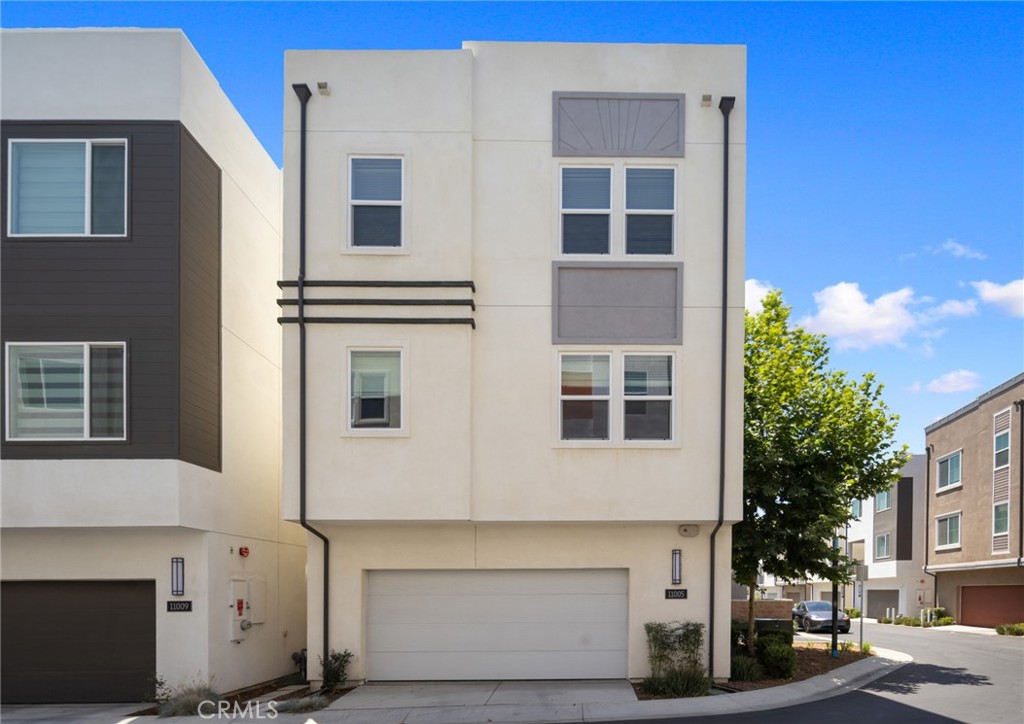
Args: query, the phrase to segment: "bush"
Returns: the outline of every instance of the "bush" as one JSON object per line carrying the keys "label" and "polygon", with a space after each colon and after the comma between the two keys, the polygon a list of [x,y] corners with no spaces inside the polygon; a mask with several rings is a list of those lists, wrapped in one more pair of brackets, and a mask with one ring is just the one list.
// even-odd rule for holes
{"label": "bush", "polygon": [[353,656],[352,652],[347,649],[343,652],[339,652],[333,649],[331,649],[326,660],[320,655],[320,661],[323,672],[323,679],[322,686],[324,690],[329,690],[339,687],[346,681],[347,675],[347,668]]}
{"label": "bush", "polygon": [[[162,702],[158,708],[158,717],[187,716],[194,716],[201,713],[215,713],[217,704],[222,699],[221,695],[213,690],[209,683],[197,683],[193,682],[171,689],[165,701]],[[204,711],[200,712],[200,707],[205,701]]]}
{"label": "bush", "polygon": [[996,627],[996,631],[998,635],[1020,636],[1024,636],[1024,623],[1016,623],[1012,624],[1003,624]]}
{"label": "bush", "polygon": [[838,642],[839,649],[844,652],[848,652],[853,651],[855,645],[853,641],[844,640]]}
{"label": "bush", "polygon": [[796,660],[796,655],[791,645],[784,643],[776,638],[771,638],[758,642],[757,651],[757,657],[767,676],[771,678],[791,678],[795,670]]}
{"label": "bush", "polygon": [[734,655],[731,660],[731,666],[730,679],[737,681],[757,681],[763,678],[764,674],[763,669],[758,661],[750,656],[740,655]]}
{"label": "bush", "polygon": [[692,622],[649,622],[644,625],[648,641],[648,657],[652,675],[642,681],[645,689],[650,696],[683,697],[705,696],[710,690],[711,682],[703,665],[704,645],[704,624]]}
{"label": "bush", "polygon": [[745,649],[746,645],[747,627],[747,623],[742,621],[731,621],[731,646],[733,651],[739,651]]}
{"label": "bush", "polygon": [[870,654],[873,648],[873,644],[868,642],[864,642],[860,647],[860,651],[865,654]]}
{"label": "bush", "polygon": [[758,641],[773,637],[784,641],[788,644],[792,645],[795,633],[794,627],[789,620],[761,619],[755,620],[755,634]]}
{"label": "bush", "polygon": [[937,618],[933,623],[934,626],[946,626],[955,624],[955,620],[953,617],[945,616],[946,617]]}
{"label": "bush", "polygon": [[894,624],[915,627],[919,627],[922,625],[920,619],[914,617],[900,616],[895,619]]}
{"label": "bush", "polygon": [[710,692],[711,682],[702,667],[684,666],[670,666],[660,674],[649,676],[643,680],[643,687],[648,695],[658,697],[671,697],[676,698],[705,696]]}
{"label": "bush", "polygon": [[770,630],[764,631],[758,633],[756,641],[758,645],[772,641],[778,641],[790,646],[792,646],[794,639],[794,631],[791,629],[787,631]]}
{"label": "bush", "polygon": [[881,617],[877,619],[877,622],[881,624],[888,624],[893,623],[893,619],[886,617]]}
{"label": "bush", "polygon": [[851,619],[856,618],[860,618],[862,614],[861,610],[856,608],[846,608],[844,610]]}

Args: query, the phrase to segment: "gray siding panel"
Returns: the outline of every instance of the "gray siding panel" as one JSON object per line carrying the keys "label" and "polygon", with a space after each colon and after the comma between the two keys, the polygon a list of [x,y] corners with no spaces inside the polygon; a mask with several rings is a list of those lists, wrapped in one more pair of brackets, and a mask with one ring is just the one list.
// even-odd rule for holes
{"label": "gray siding panel", "polygon": [[178,211],[179,168],[173,160],[179,156],[180,123],[171,122],[4,122],[2,130],[2,169],[6,180],[8,138],[128,138],[129,165],[127,238],[116,239],[8,239],[7,234],[7,193],[0,200],[0,232],[2,236],[0,271],[0,319],[3,341],[126,341],[129,397],[127,442],[80,442],[68,443],[2,442],[2,457],[12,459],[70,458],[178,458]]}
{"label": "gray siding panel", "polygon": [[557,92],[553,92],[553,156],[623,156],[646,157],[682,157],[684,153],[685,94],[607,93]]}
{"label": "gray siding panel", "polygon": [[221,196],[220,170],[192,137],[183,130],[181,149],[181,288],[180,447],[181,460],[219,471],[221,466],[221,361],[220,330]]}
{"label": "gray siding panel", "polygon": [[625,343],[680,344],[682,339],[682,263],[578,262],[553,262],[553,344]]}

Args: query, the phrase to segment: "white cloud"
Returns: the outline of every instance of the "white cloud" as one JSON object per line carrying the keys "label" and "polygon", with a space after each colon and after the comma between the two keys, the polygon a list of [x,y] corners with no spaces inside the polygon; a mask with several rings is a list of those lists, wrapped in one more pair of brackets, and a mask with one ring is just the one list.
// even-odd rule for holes
{"label": "white cloud", "polygon": [[908,287],[885,294],[870,303],[857,283],[841,282],[813,294],[819,310],[815,315],[801,319],[800,324],[810,331],[827,335],[834,340],[838,349],[865,349],[882,345],[893,345],[902,346],[904,336],[918,324],[917,320],[908,307],[914,300],[913,290]]}
{"label": "white cloud", "polygon": [[944,243],[937,247],[925,247],[931,249],[933,254],[940,254],[945,253],[957,258],[963,258],[979,260],[987,259],[987,255],[982,252],[976,250],[967,245],[959,243],[954,239],[947,239]]}
{"label": "white cloud", "polygon": [[1012,316],[1024,317],[1024,277],[1002,285],[987,281],[971,282],[981,300],[987,303],[994,304]]}
{"label": "white cloud", "polygon": [[952,317],[967,317],[977,314],[977,301],[972,299],[963,301],[959,300],[949,300],[939,305],[926,310],[919,315],[919,321],[923,323],[928,323],[942,319]]}
{"label": "white cloud", "polygon": [[752,314],[759,314],[762,310],[762,302],[764,298],[769,292],[774,291],[774,287],[767,283],[756,279],[749,279],[745,281],[744,289],[745,293],[745,308]]}
{"label": "white cloud", "polygon": [[977,373],[964,369],[959,369],[947,373],[929,382],[924,388],[929,392],[940,394],[949,394],[968,391],[976,389],[980,386],[980,377]]}

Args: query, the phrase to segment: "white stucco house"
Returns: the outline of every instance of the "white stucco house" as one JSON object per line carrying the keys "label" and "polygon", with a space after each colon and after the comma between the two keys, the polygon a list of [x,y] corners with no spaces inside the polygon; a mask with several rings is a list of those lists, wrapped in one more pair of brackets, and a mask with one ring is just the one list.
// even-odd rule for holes
{"label": "white stucco house", "polygon": [[2,702],[139,702],[153,696],[157,680],[172,686],[201,680],[224,692],[295,672],[291,654],[305,646],[305,534],[298,525],[283,521],[280,503],[280,331],[275,319],[281,231],[281,172],[257,141],[185,36],[178,30],[2,30],[2,240],[3,431],[0,452],[2,608]]}
{"label": "white stucco house", "polygon": [[648,674],[645,622],[680,620],[706,623],[713,676],[729,676],[731,525],[741,517],[746,73],[744,47],[465,42],[461,49],[420,51],[296,51],[286,53],[283,271],[280,298],[284,345],[284,515],[309,530],[308,645],[311,677],[318,677],[317,657],[327,649],[353,651],[350,678],[368,680],[624,678]]}

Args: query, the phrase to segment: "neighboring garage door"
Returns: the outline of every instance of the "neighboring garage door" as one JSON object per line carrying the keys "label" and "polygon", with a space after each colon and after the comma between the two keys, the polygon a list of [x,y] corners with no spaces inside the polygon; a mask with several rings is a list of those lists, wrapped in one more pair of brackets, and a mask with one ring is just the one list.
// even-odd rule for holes
{"label": "neighboring garage door", "polygon": [[[886,617],[890,613],[906,613],[898,610],[899,602],[899,590],[869,590],[865,592],[866,600],[865,615],[870,618],[879,618]],[[891,608],[892,612],[886,610]]]}
{"label": "neighboring garage door", "polygon": [[991,586],[961,586],[960,623],[966,625],[993,627],[1008,623],[1018,623],[1024,621],[1024,585],[995,585]]}
{"label": "neighboring garage door", "polygon": [[150,581],[5,581],[0,588],[2,599],[2,623],[0,629],[0,697],[3,703],[52,703],[137,702],[153,695],[156,669],[156,632],[155,583]]}
{"label": "neighboring garage door", "polygon": [[583,678],[625,678],[627,673],[627,603],[628,579],[626,570],[511,570],[503,571],[370,571],[368,585],[367,616],[368,680],[566,679]]}

